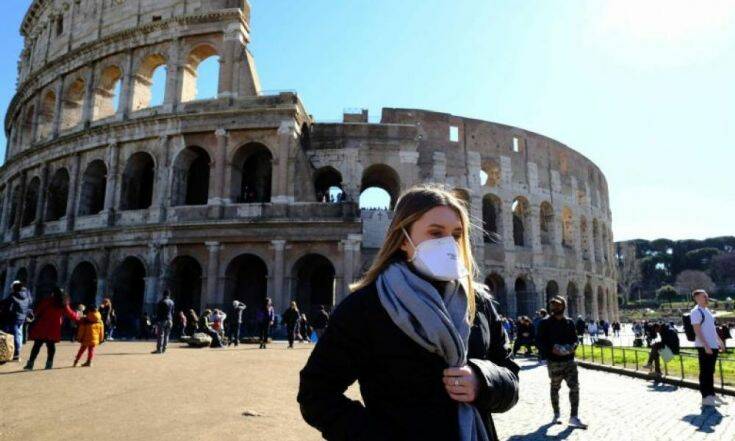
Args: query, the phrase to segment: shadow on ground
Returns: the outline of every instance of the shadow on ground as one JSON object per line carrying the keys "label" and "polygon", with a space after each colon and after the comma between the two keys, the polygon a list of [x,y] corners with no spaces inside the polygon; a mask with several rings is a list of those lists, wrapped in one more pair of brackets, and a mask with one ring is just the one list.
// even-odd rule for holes
{"label": "shadow on ground", "polygon": [[714,428],[721,423],[723,416],[718,410],[712,407],[704,406],[699,414],[692,414],[682,417],[682,420],[698,428],[697,431],[705,433],[713,433],[715,432]]}

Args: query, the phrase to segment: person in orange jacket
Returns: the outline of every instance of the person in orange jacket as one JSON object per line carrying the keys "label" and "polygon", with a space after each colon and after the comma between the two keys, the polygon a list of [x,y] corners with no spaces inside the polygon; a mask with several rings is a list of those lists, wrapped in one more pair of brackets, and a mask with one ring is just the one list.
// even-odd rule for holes
{"label": "person in orange jacket", "polygon": [[84,318],[80,320],[77,338],[81,345],[72,366],[76,367],[85,350],[88,352],[87,361],[81,366],[90,367],[94,356],[94,349],[103,341],[104,331],[104,327],[101,316],[95,307],[88,308]]}

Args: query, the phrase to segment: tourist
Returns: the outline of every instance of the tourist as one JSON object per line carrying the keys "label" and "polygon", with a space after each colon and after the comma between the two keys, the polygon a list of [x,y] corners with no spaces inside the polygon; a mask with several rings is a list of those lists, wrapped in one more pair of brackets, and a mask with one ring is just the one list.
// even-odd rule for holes
{"label": "tourist", "polygon": [[73,367],[76,367],[81,357],[86,350],[88,354],[86,362],[81,365],[84,367],[91,367],[95,349],[98,345],[102,343],[104,336],[104,328],[101,315],[93,305],[86,310],[85,317],[79,320],[78,325],[78,334],[77,338],[80,343],[80,347],[73,364]]}
{"label": "tourist", "polygon": [[526,349],[525,356],[529,356],[533,353],[531,347],[535,342],[534,338],[535,334],[534,327],[529,317],[525,316],[520,316],[517,321],[517,333],[518,335],[513,345],[513,357],[517,356],[518,351],[523,345]]}
{"label": "tourist", "polygon": [[284,311],[282,315],[282,319],[286,327],[287,332],[288,348],[293,348],[293,344],[295,339],[295,334],[297,331],[297,326],[301,315],[298,309],[297,305],[295,301],[291,301],[289,308]]}
{"label": "tourist", "polygon": [[210,336],[212,340],[210,347],[215,348],[219,348],[223,347],[220,335],[217,331],[213,329],[211,320],[212,314],[212,310],[206,308],[199,320],[199,331],[206,334]]}
{"label": "tourist", "polygon": [[598,328],[596,322],[593,320],[589,320],[587,328],[588,333],[590,337],[590,343],[593,344],[597,342],[598,332]]}
{"label": "tourist", "polygon": [[[419,187],[410,190],[398,200],[386,238],[372,265],[363,278],[352,286],[352,292],[338,305],[301,374],[298,400],[304,419],[329,439],[412,440],[452,440],[463,439],[498,440],[490,413],[508,411],[518,401],[518,366],[508,357],[507,339],[489,293],[474,281],[474,263],[471,253],[469,220],[465,205],[449,192],[428,187]],[[343,393],[355,381],[359,382],[364,402],[349,400]]]}
{"label": "tourist", "polygon": [[613,336],[620,338],[621,324],[621,323],[617,320],[612,323]]}
{"label": "tourist", "polygon": [[232,304],[230,326],[229,325],[228,347],[233,344],[235,347],[239,346],[241,330],[243,318],[243,313],[247,306],[244,303],[237,300],[233,300]]}
{"label": "tourist", "polygon": [[546,319],[548,315],[547,310],[542,308],[538,311],[536,316],[533,320],[534,337],[534,342],[537,346],[538,343],[537,338],[539,326],[542,320]]}
{"label": "tourist", "polygon": [[610,323],[607,321],[603,319],[602,321],[601,319],[601,326],[606,339],[607,337],[608,339],[609,335]]}
{"label": "tourist", "polygon": [[586,428],[585,424],[581,422],[578,415],[579,405],[579,388],[577,364],[574,359],[578,341],[578,337],[574,322],[565,316],[566,300],[562,297],[557,296],[551,300],[550,305],[551,317],[547,320],[543,321],[539,333],[540,342],[539,347],[542,352],[542,356],[547,360],[547,367],[550,379],[550,391],[552,407],[554,413],[552,423],[560,424],[559,393],[562,381],[566,382],[569,392],[569,399],[571,407],[569,425],[573,427]]}
{"label": "tourist", "polygon": [[166,290],[163,295],[162,299],[157,303],[155,317],[157,332],[157,341],[156,350],[152,352],[156,354],[161,354],[165,353],[169,341],[171,330],[173,326],[173,317],[175,309],[175,304],[171,297],[170,291]]}
{"label": "tourist", "polygon": [[76,342],[78,333],[78,325],[79,321],[84,317],[86,308],[84,304],[79,303],[76,307],[74,312],[75,316],[75,320],[70,320],[67,322],[69,327],[68,329],[70,333],[69,338],[71,342]]}
{"label": "tourist", "polygon": [[222,339],[225,335],[225,327],[226,323],[225,323],[227,316],[221,309],[215,308],[212,315],[212,327],[220,336]]}
{"label": "tourist", "polygon": [[183,310],[180,310],[177,315],[179,330],[180,337],[187,337],[187,332],[186,334],[187,326],[187,317]]}
{"label": "tourist", "polygon": [[112,341],[114,340],[113,336],[116,325],[117,317],[111,301],[109,298],[104,298],[102,303],[99,309],[103,322],[104,327],[106,334],[105,340]]}
{"label": "tourist", "polygon": [[21,362],[20,354],[24,341],[23,328],[30,313],[32,300],[28,292],[20,281],[14,281],[11,285],[11,292],[10,296],[0,302],[0,323],[5,332],[13,335],[14,339],[14,348],[13,361]]}
{"label": "tourist", "polygon": [[309,323],[308,319],[305,313],[302,313],[300,317],[299,324],[299,333],[300,343],[307,342],[311,342],[311,327]]}
{"label": "tourist", "polygon": [[652,327],[656,333],[660,336],[660,340],[652,344],[652,348],[650,352],[647,364],[643,366],[645,369],[649,369],[650,373],[654,375],[657,382],[662,376],[660,366],[659,353],[667,347],[673,354],[679,354],[680,345],[677,331],[671,325],[655,323]]}
{"label": "tourist", "polygon": [[275,319],[275,314],[271,299],[270,298],[266,298],[262,307],[257,311],[256,316],[259,328],[260,344],[259,349],[267,349],[267,345],[271,327],[273,326]]}
{"label": "tourist", "polygon": [[580,315],[579,314],[575,323],[576,332],[578,340],[578,344],[583,344],[584,342],[584,335],[586,331],[586,324],[582,316]]}
{"label": "tourist", "polygon": [[36,359],[42,346],[45,344],[47,349],[47,358],[45,366],[46,369],[52,369],[56,349],[56,345],[61,339],[62,334],[61,332],[63,319],[65,315],[70,321],[77,321],[76,313],[70,308],[68,299],[58,287],[54,287],[50,296],[41,300],[38,304],[35,310],[35,320],[30,329],[29,336],[34,342],[29,359],[24,369],[28,370],[32,370]]}
{"label": "tourist", "polygon": [[721,340],[723,344],[723,352],[729,353],[730,352],[727,348],[727,340],[731,338],[730,329],[728,325],[726,324],[722,324],[724,325],[717,326],[717,333]]}
{"label": "tourist", "polygon": [[330,318],[324,306],[325,305],[319,305],[319,309],[316,315],[312,321],[312,324],[317,336],[317,340],[321,338],[325,331],[328,325]]}
{"label": "tourist", "polygon": [[714,374],[719,352],[724,349],[724,345],[717,333],[716,328],[715,317],[708,308],[709,302],[708,293],[704,290],[698,289],[691,294],[696,305],[690,312],[691,323],[695,333],[695,346],[698,352],[700,393],[702,397],[702,406],[714,406],[723,404],[726,402],[715,395],[714,384]]}
{"label": "tourist", "polygon": [[188,312],[187,321],[187,328],[186,335],[192,336],[198,332],[200,319],[194,309],[190,309]]}

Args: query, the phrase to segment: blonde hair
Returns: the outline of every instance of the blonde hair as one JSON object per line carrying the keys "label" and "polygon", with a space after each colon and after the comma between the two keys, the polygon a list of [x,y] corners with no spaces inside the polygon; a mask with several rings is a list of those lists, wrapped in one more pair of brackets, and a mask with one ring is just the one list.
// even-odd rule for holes
{"label": "blonde hair", "polygon": [[350,291],[353,292],[374,283],[381,272],[398,259],[407,260],[408,256],[401,248],[405,238],[402,230],[409,232],[412,224],[424,215],[427,211],[440,206],[446,206],[454,210],[459,217],[462,228],[462,233],[459,239],[459,249],[461,258],[468,271],[467,280],[468,319],[473,322],[476,310],[474,289],[477,266],[474,260],[470,239],[471,224],[469,215],[465,203],[453,193],[435,185],[423,185],[413,187],[405,192],[399,199],[393,211],[393,217],[384,241],[379,251],[370,267],[360,279],[354,283],[350,284]]}

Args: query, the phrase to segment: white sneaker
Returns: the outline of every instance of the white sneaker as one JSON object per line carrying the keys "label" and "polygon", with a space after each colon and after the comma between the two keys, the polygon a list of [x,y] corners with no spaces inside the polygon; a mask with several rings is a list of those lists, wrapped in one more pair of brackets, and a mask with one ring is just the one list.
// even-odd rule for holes
{"label": "white sneaker", "polygon": [[561,424],[560,414],[556,413],[554,415],[551,423],[554,424]]}
{"label": "white sneaker", "polygon": [[704,407],[712,407],[716,406],[716,402],[715,401],[714,396],[706,396],[708,397],[703,397],[702,400],[701,406]]}
{"label": "white sneaker", "polygon": [[571,416],[569,420],[569,426],[583,429],[587,429],[588,426],[581,421],[577,416]]}

